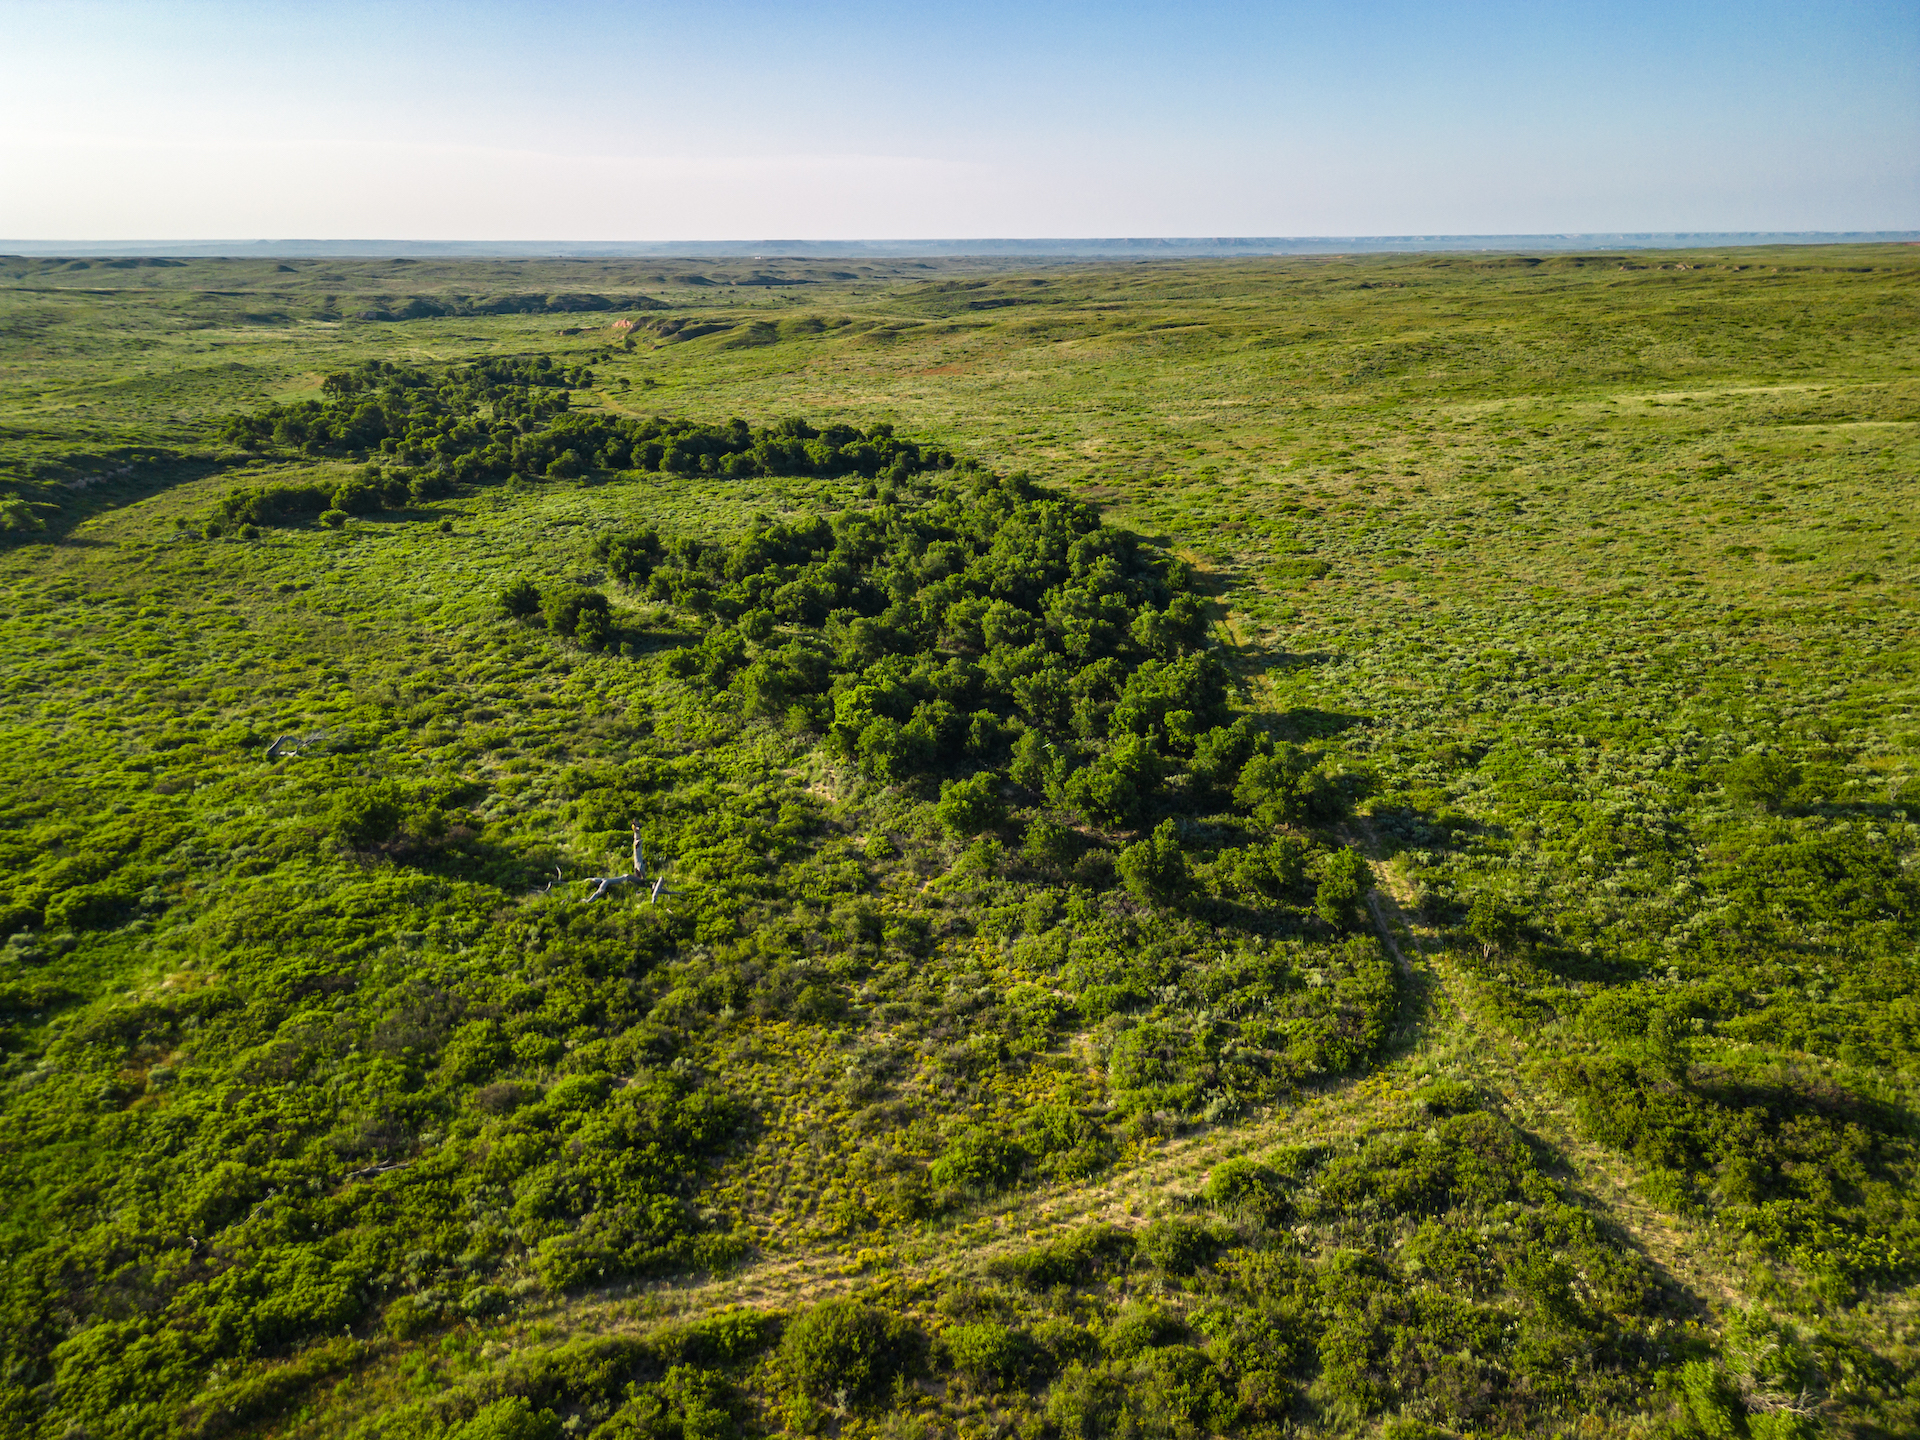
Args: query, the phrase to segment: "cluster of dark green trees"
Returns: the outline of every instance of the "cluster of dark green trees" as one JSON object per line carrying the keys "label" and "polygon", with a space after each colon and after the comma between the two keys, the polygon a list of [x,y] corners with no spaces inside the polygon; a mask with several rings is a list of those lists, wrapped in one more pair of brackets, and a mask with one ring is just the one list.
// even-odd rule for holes
{"label": "cluster of dark green trees", "polygon": [[642,296],[616,299],[593,293],[523,293],[492,296],[471,296],[456,294],[433,296],[414,296],[398,302],[383,302],[354,316],[360,320],[399,321],[426,318],[526,314],[566,314],[604,312],[618,309],[647,310],[664,308],[661,302]]}
{"label": "cluster of dark green trees", "polygon": [[[228,492],[215,506],[212,514],[198,523],[197,532],[206,539],[231,534],[244,539],[256,538],[262,526],[289,525],[315,519],[330,527],[342,526],[349,517],[403,509],[447,496],[457,486],[442,472],[425,470],[405,471],[368,463],[333,486],[306,484],[238,487]],[[182,530],[195,530],[195,523],[182,516],[175,523]]]}
{"label": "cluster of dark green trees", "polygon": [[544,355],[531,359],[495,359],[434,373],[379,360],[325,377],[322,397],[231,417],[219,431],[223,441],[255,452],[291,450],[314,456],[381,454],[446,481],[470,483],[516,476],[570,478],[596,471],[634,470],[723,477],[885,475],[897,481],[921,469],[952,465],[950,454],[895,438],[886,423],[863,431],[843,423],[817,428],[798,418],[756,429],[737,419],[720,425],[658,418],[638,419],[572,410],[572,392],[593,386],[593,372],[584,366],[566,367]]}
{"label": "cluster of dark green trees", "polygon": [[[886,784],[944,777],[940,817],[962,837],[995,827],[1005,791],[1025,793],[1104,829],[1130,829],[1170,806],[1209,813],[1228,801],[1268,826],[1332,818],[1340,803],[1335,785],[1303,754],[1229,714],[1230,675],[1209,651],[1206,606],[1188,566],[1101,522],[1094,508],[1015,478],[967,469],[958,478],[885,485],[873,507],[756,527],[731,545],[642,531],[600,538],[595,554],[629,589],[710,619],[705,639],[671,658],[677,672],[734,692],[749,713],[824,736],[828,750]],[[1177,890],[1177,864],[1160,852],[1135,864],[1143,890]]]}

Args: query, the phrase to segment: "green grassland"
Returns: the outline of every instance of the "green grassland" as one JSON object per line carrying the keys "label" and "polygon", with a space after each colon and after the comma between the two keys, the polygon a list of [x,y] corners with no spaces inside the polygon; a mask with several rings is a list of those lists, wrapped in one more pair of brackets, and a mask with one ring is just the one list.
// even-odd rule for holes
{"label": "green grassland", "polygon": [[[0,260],[0,1189],[0,1432],[38,1436],[1384,1435],[1902,1436],[1920,1429],[1920,975],[1920,318],[1911,246],[1066,264]],[[631,872],[631,825],[665,891],[584,882]]]}

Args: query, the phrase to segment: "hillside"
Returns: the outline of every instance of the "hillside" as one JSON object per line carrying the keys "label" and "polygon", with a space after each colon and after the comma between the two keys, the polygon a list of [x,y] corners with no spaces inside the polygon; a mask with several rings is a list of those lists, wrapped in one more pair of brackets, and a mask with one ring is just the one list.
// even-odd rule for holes
{"label": "hillside", "polygon": [[1912,249],[1870,247],[1013,266],[981,261],[0,261],[0,715],[0,1121],[6,1433],[53,1436],[1396,1435],[1903,1435],[1920,1427],[1911,1291],[1920,1247],[1914,1102],[1920,1079],[1920,723],[1915,716],[1920,404]]}

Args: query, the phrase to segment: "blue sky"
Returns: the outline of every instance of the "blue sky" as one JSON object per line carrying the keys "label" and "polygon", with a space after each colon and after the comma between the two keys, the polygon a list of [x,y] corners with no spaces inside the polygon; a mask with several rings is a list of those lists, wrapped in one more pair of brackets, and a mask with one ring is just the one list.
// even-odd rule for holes
{"label": "blue sky", "polygon": [[0,0],[0,237],[341,237],[622,239],[1480,233],[1642,230],[1920,229],[1920,3],[1329,4],[807,3],[331,3]]}

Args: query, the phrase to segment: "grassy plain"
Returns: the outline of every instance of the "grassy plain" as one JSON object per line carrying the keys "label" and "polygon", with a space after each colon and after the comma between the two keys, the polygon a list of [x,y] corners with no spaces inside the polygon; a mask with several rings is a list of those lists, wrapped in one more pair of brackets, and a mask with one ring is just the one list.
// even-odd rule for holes
{"label": "grassy plain", "polygon": [[[15,1283],[9,1421],[50,1433],[447,1433],[522,1395],[608,1434],[719,1433],[729,1408],[748,1427],[988,1433],[1910,1433],[1919,1424],[1914,1107],[1920,1085],[1920,259],[1908,247],[1015,267],[962,263],[0,262],[0,476],[20,530],[1,556],[7,866],[6,1246],[18,1258],[64,1226],[72,1291],[33,1298]],[[1023,1050],[1031,1008],[1005,1003],[1023,984],[1074,1000],[1049,936],[1132,923],[1113,892],[1020,874],[996,882],[931,823],[931,797],[836,768],[807,736],[738,724],[659,672],[658,662],[584,652],[494,617],[510,578],[605,584],[595,534],[647,524],[725,539],[775,516],[860,501],[847,480],[601,475],[503,483],[349,524],[267,530],[261,539],[187,539],[237,484],[335,482],[357,459],[241,454],[216,440],[233,411],[319,396],[322,375],[370,359],[427,366],[543,352],[598,377],[576,407],[596,414],[884,423],[1002,471],[1067,489],[1198,567],[1221,651],[1276,734],[1315,746],[1356,798],[1314,843],[1356,842],[1376,861],[1375,919],[1405,965],[1394,1038],[1370,1074],[1315,1073],[1280,1102],[1114,1117],[1111,1162],[922,1206],[896,1177],[940,1155],[963,1122],[1013,1132],[1050,1104],[1098,1116],[1113,1100],[1110,1027],[1069,1005]],[[614,1041],[689,1006],[713,933],[580,932],[525,895],[552,864],[604,869],[594,767],[665,766],[660,843],[689,856],[733,843],[766,854],[774,878],[712,915],[817,908],[829,956],[871,946],[840,1015],[785,1008],[687,1021],[699,1040],[669,1062],[758,1117],[702,1174],[695,1195],[727,1247],[678,1256],[708,1278],[584,1285],[529,1265],[457,1322],[459,1253],[442,1234],[418,1238],[425,1260],[367,1270],[422,1300],[424,1320],[338,1300],[345,1339],[297,1328],[184,1360],[162,1399],[88,1390],[73,1374],[199,1260],[168,1195],[108,1191],[87,1154],[140,1155],[171,1107],[219,1160],[214,1115],[334,1086],[346,1097],[309,1120],[332,1176],[407,1158],[425,1167],[430,1106],[391,1097],[465,1093],[434,993],[537,1016],[496,1083],[541,1090],[571,1072],[562,1048]],[[856,1292],[933,1338],[919,1377],[867,1418],[792,1349],[673,1328],[737,1303],[787,1312]],[[342,857],[325,830],[339,788],[400,776],[463,839],[384,865]],[[255,1175],[191,1211],[224,1224],[272,1224],[258,1133],[231,1131]],[[608,308],[361,320],[491,297],[604,297]],[[1232,1008],[1190,969],[1167,996],[1140,996],[1141,1023]],[[1104,1251],[1081,1268],[1031,1249],[1115,1224],[1143,1248]],[[679,944],[644,974],[524,958]],[[687,617],[621,599],[645,653],[696,633]],[[121,884],[119,923],[56,924],[68,893]],[[340,753],[265,767],[272,736],[327,729]],[[950,925],[870,940],[849,899]],[[1206,1178],[1233,1156],[1261,1159],[1264,1209]],[[438,1223],[475,1233],[525,1224],[492,1197]],[[951,1053],[969,1026],[1012,1038],[983,1071]],[[1507,1156],[1493,1181],[1462,1180],[1449,1145]],[[1517,1325],[1532,1356],[1503,1368],[1489,1315]],[[1275,921],[1283,943],[1326,946],[1309,917]],[[1434,1227],[1474,1231],[1476,1256],[1441,1255]]]}

